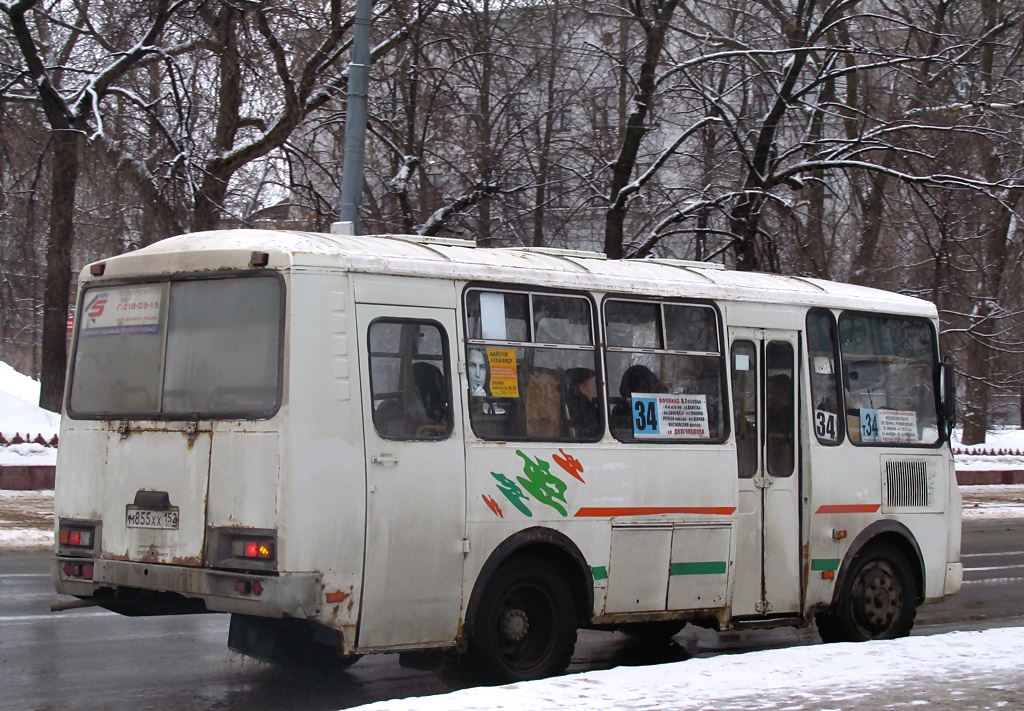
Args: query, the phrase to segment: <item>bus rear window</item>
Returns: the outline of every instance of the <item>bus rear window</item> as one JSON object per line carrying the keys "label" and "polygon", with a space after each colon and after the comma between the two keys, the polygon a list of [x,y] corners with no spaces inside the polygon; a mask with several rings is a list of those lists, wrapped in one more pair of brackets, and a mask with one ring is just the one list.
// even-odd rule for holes
{"label": "bus rear window", "polygon": [[279,406],[283,288],[279,278],[270,275],[253,278],[209,279],[93,287],[84,292],[68,407],[73,418],[120,417],[170,419],[228,417],[263,418],[271,416]]}

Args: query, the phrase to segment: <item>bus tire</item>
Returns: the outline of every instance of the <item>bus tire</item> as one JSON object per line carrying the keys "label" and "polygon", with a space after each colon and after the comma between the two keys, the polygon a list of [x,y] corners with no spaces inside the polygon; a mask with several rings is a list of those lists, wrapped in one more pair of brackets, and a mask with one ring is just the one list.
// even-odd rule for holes
{"label": "bus tire", "polygon": [[568,665],[575,647],[577,628],[576,623],[577,615],[572,594],[566,580],[555,567],[546,561],[532,558],[516,558],[502,565],[486,585],[474,624],[471,649],[481,671],[491,682],[506,683],[543,678],[562,673]]}
{"label": "bus tire", "polygon": [[819,634],[824,642],[855,642],[901,638],[909,635],[916,616],[917,598],[914,576],[904,554],[889,544],[873,544],[857,555],[845,579],[835,609],[818,616]]}

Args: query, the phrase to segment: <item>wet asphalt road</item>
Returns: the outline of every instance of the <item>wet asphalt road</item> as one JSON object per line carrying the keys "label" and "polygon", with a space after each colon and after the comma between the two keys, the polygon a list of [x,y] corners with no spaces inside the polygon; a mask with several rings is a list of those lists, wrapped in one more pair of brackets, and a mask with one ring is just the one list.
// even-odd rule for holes
{"label": "wet asphalt road", "polygon": [[[233,711],[341,709],[385,699],[441,693],[453,690],[430,672],[402,667],[396,655],[370,656],[345,671],[329,672],[281,669],[248,660],[226,650],[228,616],[218,615],[159,618],[127,618],[96,609],[49,613],[49,605],[58,598],[51,588],[47,555],[0,556],[0,707],[11,710],[58,710],[101,709],[143,711],[150,709],[213,709]],[[1006,626],[1024,626],[1024,520],[966,522],[964,529],[965,584],[962,593],[948,603],[920,609],[915,635]],[[716,633],[687,628],[669,646],[659,649],[643,648],[622,634],[582,631],[570,672],[681,660],[692,657],[818,643],[814,628]]]}

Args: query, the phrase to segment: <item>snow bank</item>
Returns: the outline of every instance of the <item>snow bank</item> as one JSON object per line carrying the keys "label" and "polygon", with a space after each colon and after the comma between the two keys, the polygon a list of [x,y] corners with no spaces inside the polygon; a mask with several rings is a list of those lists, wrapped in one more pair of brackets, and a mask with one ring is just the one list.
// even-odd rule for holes
{"label": "snow bank", "polygon": [[875,694],[890,696],[904,684],[933,686],[945,698],[949,691],[979,682],[1006,682],[1006,676],[1018,672],[1024,649],[1024,628],[1006,628],[857,644],[815,645],[691,660],[646,667],[625,667],[502,687],[468,689],[443,695],[380,702],[356,708],[367,711],[574,711],[578,709],[628,711],[671,709],[741,708],[746,709],[784,708],[796,701],[800,708],[834,708],[837,703]]}
{"label": "snow bank", "polygon": [[[60,418],[58,414],[43,409],[37,406],[40,386],[39,382],[19,373],[6,363],[0,362],[0,433],[8,442],[18,435],[28,441],[40,436],[48,442],[59,432]],[[0,446],[0,465],[54,465],[57,451],[53,448],[31,443]]]}

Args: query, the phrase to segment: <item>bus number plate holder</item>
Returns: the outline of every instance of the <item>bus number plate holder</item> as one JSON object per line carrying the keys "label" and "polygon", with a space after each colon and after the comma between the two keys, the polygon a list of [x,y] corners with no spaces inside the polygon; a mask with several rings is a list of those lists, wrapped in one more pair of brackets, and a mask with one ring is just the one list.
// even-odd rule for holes
{"label": "bus number plate holder", "polygon": [[133,528],[171,530],[179,530],[179,507],[157,510],[128,505],[126,509],[126,527]]}

